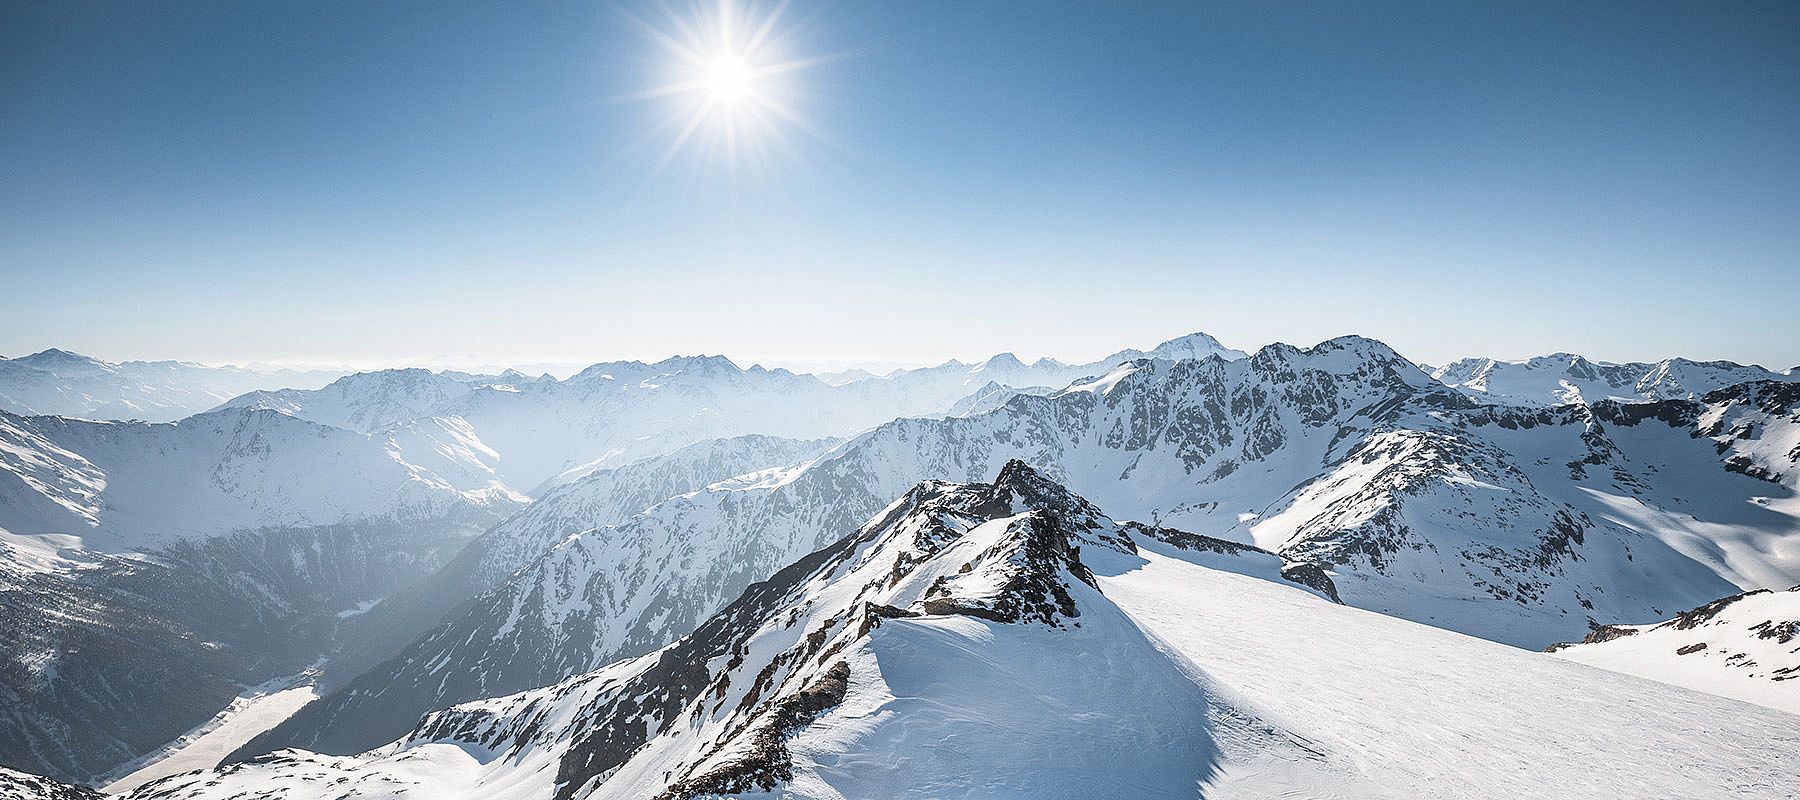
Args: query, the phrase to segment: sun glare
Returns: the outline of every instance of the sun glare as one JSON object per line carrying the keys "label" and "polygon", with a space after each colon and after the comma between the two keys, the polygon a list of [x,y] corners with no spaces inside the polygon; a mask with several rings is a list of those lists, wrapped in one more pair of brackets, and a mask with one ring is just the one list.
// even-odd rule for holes
{"label": "sun glare", "polygon": [[731,55],[721,55],[711,61],[706,68],[706,83],[714,100],[723,103],[734,103],[742,99],[751,92],[754,75],[747,64],[741,59]]}
{"label": "sun glare", "polygon": [[789,136],[794,131],[817,133],[793,105],[796,74],[822,60],[793,58],[783,22],[787,1],[761,7],[722,0],[716,6],[698,7],[686,14],[670,10],[658,21],[647,21],[622,11],[661,52],[657,70],[667,76],[665,83],[632,96],[638,99],[657,101],[663,108],[647,138],[667,141],[658,170],[683,151],[692,151],[703,161],[721,161],[734,172],[741,168],[768,169],[772,148],[795,150]]}

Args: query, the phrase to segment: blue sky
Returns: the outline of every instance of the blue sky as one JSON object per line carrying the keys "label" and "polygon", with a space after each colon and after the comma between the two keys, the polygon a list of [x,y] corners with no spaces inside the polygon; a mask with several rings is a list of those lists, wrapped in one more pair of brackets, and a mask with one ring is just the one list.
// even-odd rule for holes
{"label": "blue sky", "polygon": [[[1303,345],[1352,331],[1382,339],[1419,361],[1569,350],[1613,360],[1682,356],[1800,365],[1800,5],[1724,3],[808,3],[796,0],[776,22],[781,56],[811,64],[769,81],[802,120],[756,142],[774,155],[735,167],[694,145],[668,152],[671,100],[632,98],[684,69],[635,25],[714,15],[714,5],[643,6],[590,3],[4,3],[0,17],[0,355],[58,346],[103,356],[350,363],[570,361],[720,351],[746,363],[930,362],[1010,351],[1077,359],[1202,329],[1246,350],[1275,339]],[[758,20],[771,7],[749,3],[739,16]]]}

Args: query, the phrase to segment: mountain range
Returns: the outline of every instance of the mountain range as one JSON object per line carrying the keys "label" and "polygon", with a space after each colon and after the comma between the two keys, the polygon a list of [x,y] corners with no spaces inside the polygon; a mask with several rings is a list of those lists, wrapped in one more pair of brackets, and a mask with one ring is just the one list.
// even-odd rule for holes
{"label": "mountain range", "polygon": [[[1766,746],[1794,699],[1791,587],[1800,584],[1800,391],[1792,376],[1718,361],[1615,365],[1561,355],[1517,363],[1469,360],[1427,370],[1366,337],[1237,352],[1200,333],[1082,365],[1011,357],[831,380],[704,356],[597,364],[571,377],[391,370],[345,376],[321,387],[256,390],[171,423],[0,414],[0,764],[69,781],[102,781],[179,739],[201,738],[249,687],[309,681],[318,700],[206,746],[230,754],[219,769],[111,788],[143,797],[210,797],[266,787],[273,796],[383,796],[402,780],[502,797],[696,796],[773,788],[795,797],[884,796],[894,786],[942,786],[947,793],[1085,797],[1130,784],[1149,796],[1312,794],[1432,794],[1403,759],[1404,748],[1464,766],[1437,774],[1465,796],[1513,796],[1604,785],[1560,767],[1514,776],[1596,713],[1627,727],[1674,715],[1740,727],[1719,749],[1675,763],[1603,736],[1580,746],[1637,772],[1607,774],[1626,795],[1749,796],[1788,777]],[[1358,695],[1408,697],[1401,675],[1424,670],[1434,689],[1473,696],[1454,745],[1419,736],[1370,743],[1409,720]],[[1493,688],[1572,710],[1523,743],[1478,720],[1514,714]],[[1294,704],[1309,691],[1367,717],[1355,723]],[[984,757],[960,763],[931,739],[976,743]],[[1702,792],[1699,782],[1757,764],[1762,772]],[[1654,748],[1697,748],[1680,730],[1663,730]],[[1320,688],[1341,662],[1359,676]]]}
{"label": "mountain range", "polygon": [[[557,540],[506,524],[483,539],[490,551],[543,553],[501,583],[462,605],[399,655],[328,695],[240,751],[245,756],[293,745],[347,755],[398,735],[402,721],[449,704],[522,689],[644,652],[695,625],[750,583],[831,540],[924,474],[967,482],[1020,458],[1130,518],[1263,548],[1298,570],[1330,575],[1342,602],[1531,649],[1574,638],[1610,621],[1652,619],[1746,588],[1800,582],[1800,532],[1793,492],[1800,399],[1793,384],[1749,384],[1710,400],[1549,408],[1481,405],[1441,385],[1379,342],[1347,336],[1307,350],[1273,344],[1247,359],[1138,360],[1048,396],[1019,395],[987,415],[889,422],[809,462],[743,476],[661,502],[622,522],[592,517],[593,529],[564,537],[578,522],[552,527]],[[524,534],[529,545],[503,543]]]}
{"label": "mountain range", "polygon": [[[131,791],[134,800],[243,797],[324,798],[418,795],[512,798],[694,798],[774,792],[795,798],[946,796],[1093,797],[1260,797],[1781,796],[1800,776],[1790,759],[1793,716],[1569,663],[1341,606],[1280,576],[1278,558],[1185,533],[1117,523],[1085,500],[1015,460],[990,483],[921,482],[851,532],[752,585],[690,633],[657,650],[527,692],[459,705],[428,715],[392,743],[346,758],[289,750],[221,769],[171,776]],[[1424,727],[1403,721],[1442,691],[1452,696]]]}
{"label": "mountain range", "polygon": [[0,409],[23,415],[57,415],[75,418],[108,420],[138,419],[154,422],[167,422],[211,409],[231,398],[259,389],[316,388],[344,374],[336,371],[212,366],[180,361],[139,361],[109,362],[54,348],[26,356],[0,359]]}

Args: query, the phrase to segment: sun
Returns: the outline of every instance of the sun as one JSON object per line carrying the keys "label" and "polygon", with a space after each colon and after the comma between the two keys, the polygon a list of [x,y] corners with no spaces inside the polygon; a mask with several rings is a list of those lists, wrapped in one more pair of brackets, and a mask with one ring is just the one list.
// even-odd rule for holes
{"label": "sun", "polygon": [[731,104],[742,101],[753,92],[754,73],[746,62],[733,55],[726,54],[716,57],[706,65],[705,82],[713,100],[718,103]]}
{"label": "sun", "polygon": [[796,150],[791,139],[795,132],[818,135],[808,120],[795,108],[798,74],[828,59],[795,57],[795,44],[784,21],[788,0],[760,6],[721,0],[716,5],[691,7],[686,13],[664,6],[664,17],[652,23],[622,9],[621,13],[656,47],[657,62],[652,69],[666,78],[662,83],[628,97],[654,102],[660,106],[645,140],[666,142],[657,171],[684,151],[696,154],[702,162],[721,162],[734,172],[746,168],[769,168],[774,149]]}

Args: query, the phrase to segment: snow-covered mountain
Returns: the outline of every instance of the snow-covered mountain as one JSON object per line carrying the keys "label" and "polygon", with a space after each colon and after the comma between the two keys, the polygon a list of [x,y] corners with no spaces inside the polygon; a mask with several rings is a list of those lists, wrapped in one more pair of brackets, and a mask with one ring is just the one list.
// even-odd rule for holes
{"label": "snow-covered mountain", "polygon": [[934,367],[895,371],[882,378],[857,382],[857,391],[878,395],[897,395],[914,398],[907,409],[888,417],[921,416],[950,409],[951,414],[967,413],[968,407],[955,408],[987,394],[990,387],[1005,387],[1017,390],[1058,389],[1080,379],[1105,373],[1122,363],[1145,358],[1169,360],[1196,359],[1217,356],[1226,360],[1244,359],[1249,354],[1222,345],[1208,334],[1197,332],[1164,342],[1149,351],[1128,348],[1093,362],[1068,364],[1047,357],[1027,364],[1011,353],[1002,353],[977,364],[969,365],[953,360]]}
{"label": "snow-covered mountain", "polygon": [[498,584],[567,537],[596,526],[619,523],[661,501],[698,490],[730,477],[812,459],[840,441],[835,439],[795,440],[753,434],[729,439],[702,441],[668,454],[594,472],[553,489],[468,544],[453,561],[423,581],[399,591],[370,612],[352,619],[343,646],[322,672],[327,684],[353,678],[399,652],[414,636],[438,623],[445,613]]}
{"label": "snow-covered mountain", "polygon": [[[249,393],[226,402],[221,408],[267,409],[330,426],[368,433],[396,424],[432,415],[434,411],[463,398],[484,385],[465,380],[464,376],[415,368],[356,373],[342,377],[319,389],[282,389]],[[494,387],[501,390],[511,389],[512,384],[499,384]]]}
{"label": "snow-covered mountain", "polygon": [[1597,628],[1580,643],[1554,645],[1549,651],[1572,660],[1800,714],[1800,584],[1783,591],[1761,589],[1726,597],[1680,613],[1664,622],[1641,625],[1610,625]]}
{"label": "snow-covered mountain", "polygon": [[331,371],[245,368],[174,361],[147,361],[107,362],[62,350],[52,349],[13,359],[0,358],[0,410],[26,415],[53,415],[89,419],[139,419],[156,422],[170,421],[213,408],[225,400],[254,390],[284,388],[311,389],[324,385],[342,373]]}
{"label": "snow-covered mountain", "polygon": [[1018,798],[1185,797],[1778,797],[1800,781],[1791,716],[1339,606],[1280,577],[1278,558],[1144,526],[1125,526],[1020,462],[1013,462],[990,484],[920,483],[852,533],[774,573],[675,642],[644,655],[526,692],[468,703],[428,715],[393,743],[347,758],[290,750],[222,768],[175,775],[135,789],[131,800],[473,796],[508,800],[673,799],[768,793],[791,798],[966,796]]}
{"label": "snow-covered mountain", "polygon": [[96,422],[55,417],[21,417],[0,411],[0,528],[18,535],[61,534],[80,536],[84,547],[113,553],[159,547],[180,540],[265,528],[305,527],[371,519],[432,519],[466,508],[507,508],[524,500],[504,488],[487,469],[455,449],[407,448],[398,436],[377,437],[317,424],[274,412],[236,409],[196,415],[174,423]]}
{"label": "snow-covered mountain", "polygon": [[1478,358],[1463,359],[1431,370],[1433,378],[1483,401],[1543,405],[1559,405],[1610,400],[1633,402],[1672,399],[1697,399],[1712,391],[1747,381],[1800,379],[1791,373],[1777,373],[1755,365],[1742,365],[1727,361],[1698,362],[1676,357],[1653,363],[1621,363],[1595,362],[1571,353],[1558,353],[1519,361],[1501,361]]}
{"label": "snow-covered mountain", "polygon": [[175,423],[99,422],[0,413],[0,621],[0,761],[57,777],[85,779],[99,775],[204,721],[248,684],[297,670],[325,653],[340,611],[377,599],[440,568],[470,539],[523,501],[451,451],[402,453],[395,440],[328,427],[269,411],[229,410],[192,416]]}
{"label": "snow-covered mountain", "polygon": [[1747,384],[1700,401],[1537,408],[1481,405],[1445,388],[1379,342],[1347,336],[1307,350],[1272,344],[1248,359],[1141,360],[1048,396],[1017,395],[986,415],[892,421],[814,461],[745,476],[658,504],[625,521],[558,539],[573,523],[564,519],[548,537],[520,528],[507,535],[554,546],[386,663],[304,711],[250,749],[292,745],[348,754],[396,734],[394,722],[446,704],[525,688],[647,651],[689,629],[741,589],[854,525],[920,477],[970,482],[1020,458],[1128,517],[1258,547],[1331,578],[1345,603],[1534,649],[1581,636],[1603,620],[1656,618],[1727,592],[1800,581],[1800,510],[1794,502],[1800,403],[1789,384]]}
{"label": "snow-covered mountain", "polygon": [[511,488],[528,493],[548,481],[563,482],[597,469],[666,453],[695,442],[754,433],[799,438],[847,434],[887,419],[881,409],[856,407],[851,399],[811,376],[757,367],[742,369],[721,356],[675,357],[654,363],[618,362],[594,365],[564,381],[546,379],[508,383],[469,382],[420,370],[391,370],[350,375],[320,390],[259,393],[233,399],[226,407],[266,408],[309,420],[373,434],[436,419],[419,438],[424,447],[448,446],[471,450]]}

